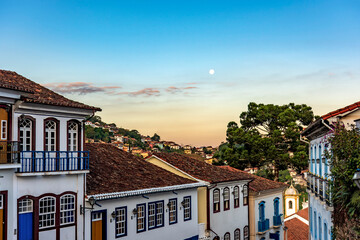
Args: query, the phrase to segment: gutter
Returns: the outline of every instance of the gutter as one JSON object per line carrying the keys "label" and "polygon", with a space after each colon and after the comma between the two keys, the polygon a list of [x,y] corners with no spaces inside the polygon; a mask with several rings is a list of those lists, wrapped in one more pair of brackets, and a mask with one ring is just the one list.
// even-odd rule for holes
{"label": "gutter", "polygon": [[328,128],[332,131],[333,131],[333,127],[332,129],[328,124],[326,124],[323,118],[322,120],[322,124]]}

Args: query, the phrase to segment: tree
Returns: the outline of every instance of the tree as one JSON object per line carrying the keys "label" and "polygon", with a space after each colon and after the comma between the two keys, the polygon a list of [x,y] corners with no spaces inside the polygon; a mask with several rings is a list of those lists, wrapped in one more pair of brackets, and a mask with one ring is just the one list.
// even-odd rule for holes
{"label": "tree", "polygon": [[152,138],[151,136],[151,140],[153,141],[157,141],[156,142],[160,141],[160,137],[156,132],[153,136]]}
{"label": "tree", "polygon": [[305,104],[299,105],[292,103],[280,106],[271,104],[258,104],[251,102],[248,106],[248,110],[240,114],[240,126],[234,122],[229,122],[227,129],[227,139],[228,147],[223,150],[222,157],[231,166],[242,169],[246,167],[259,167],[270,164],[275,168],[274,174],[277,181],[279,177],[279,170],[284,170],[290,165],[294,167],[298,172],[306,167],[308,156],[306,143],[300,141],[300,132],[315,118],[311,108]]}

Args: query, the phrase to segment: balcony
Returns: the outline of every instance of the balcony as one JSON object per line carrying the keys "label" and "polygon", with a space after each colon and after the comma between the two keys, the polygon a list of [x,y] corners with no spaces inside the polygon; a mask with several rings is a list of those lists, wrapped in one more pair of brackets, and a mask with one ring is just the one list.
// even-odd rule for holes
{"label": "balcony", "polygon": [[73,172],[80,171],[89,170],[89,151],[21,151],[20,154],[20,160],[21,166],[17,173],[37,173],[58,172],[62,173],[67,172]]}
{"label": "balcony", "polygon": [[269,231],[269,219],[265,219],[264,221],[258,221],[258,231],[260,234],[267,231],[268,229]]}
{"label": "balcony", "polygon": [[322,202],[324,200],[323,195],[323,181],[322,180],[318,180],[320,181],[319,193],[319,197]]}
{"label": "balcony", "polygon": [[18,149],[18,142],[10,141],[0,141],[0,165],[18,164],[19,162],[19,155],[20,153]]}
{"label": "balcony", "polygon": [[273,216],[273,225],[274,227],[278,227],[282,225],[282,218],[281,220],[282,214],[281,214],[277,216]]}

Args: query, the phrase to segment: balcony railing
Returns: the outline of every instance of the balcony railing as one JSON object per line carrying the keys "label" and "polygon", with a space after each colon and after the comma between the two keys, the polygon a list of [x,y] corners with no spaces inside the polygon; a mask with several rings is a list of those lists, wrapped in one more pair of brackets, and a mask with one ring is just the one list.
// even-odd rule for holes
{"label": "balcony railing", "polygon": [[89,170],[89,151],[22,151],[20,154],[20,158],[21,166],[18,172],[21,173],[51,172],[62,171],[74,171]]}
{"label": "balcony railing", "polygon": [[282,215],[283,214],[277,216],[273,216],[273,226],[278,226],[282,225],[281,217]]}
{"label": "balcony railing", "polygon": [[18,142],[12,141],[0,141],[0,164],[4,164],[19,163],[19,155]]}
{"label": "balcony railing", "polygon": [[268,230],[269,230],[269,219],[265,219],[264,221],[258,221],[258,232],[264,232]]}
{"label": "balcony railing", "polygon": [[319,180],[320,185],[319,188],[319,197],[322,202],[324,198],[323,197],[323,181],[321,180]]}

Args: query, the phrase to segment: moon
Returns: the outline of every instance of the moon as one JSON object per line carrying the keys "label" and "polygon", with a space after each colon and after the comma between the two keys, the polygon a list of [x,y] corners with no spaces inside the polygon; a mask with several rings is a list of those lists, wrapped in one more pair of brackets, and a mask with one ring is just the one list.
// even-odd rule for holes
{"label": "moon", "polygon": [[216,72],[215,71],[214,69],[210,69],[209,72],[210,75],[212,75]]}

